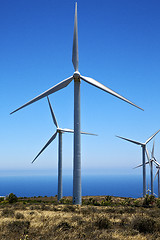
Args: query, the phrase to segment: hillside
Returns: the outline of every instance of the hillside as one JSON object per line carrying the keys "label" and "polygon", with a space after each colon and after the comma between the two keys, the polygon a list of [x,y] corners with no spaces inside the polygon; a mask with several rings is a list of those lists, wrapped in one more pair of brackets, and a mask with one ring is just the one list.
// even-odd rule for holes
{"label": "hillside", "polygon": [[0,207],[0,214],[1,218],[0,225],[0,240],[10,240],[8,239],[16,240],[42,240],[65,239],[106,239],[110,240],[131,239],[151,239],[160,239],[160,200],[156,199],[152,196],[148,196],[144,199],[123,198],[107,196],[88,196],[83,198],[83,202],[82,206],[74,206],[71,202],[72,197],[64,197],[61,202],[58,204],[55,197],[43,197],[21,198],[16,199],[15,202],[9,203],[9,199],[5,200],[1,198]]}

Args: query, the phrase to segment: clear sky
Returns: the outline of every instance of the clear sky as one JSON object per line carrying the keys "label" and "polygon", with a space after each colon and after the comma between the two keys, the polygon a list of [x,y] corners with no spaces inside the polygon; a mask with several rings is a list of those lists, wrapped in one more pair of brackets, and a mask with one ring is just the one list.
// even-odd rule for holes
{"label": "clear sky", "polygon": [[[80,73],[85,76],[89,76],[93,78],[127,98],[144,109],[144,112],[84,82],[81,83],[81,130],[96,133],[99,137],[82,136],[82,173],[131,174],[141,174],[142,169],[136,170],[131,169],[136,165],[141,163],[141,147],[116,138],[115,135],[119,135],[143,142],[160,128],[160,114],[159,110],[160,96],[160,0],[140,0],[105,0],[101,1],[79,0],[78,5],[79,68]],[[0,137],[0,157],[1,167],[0,174],[14,171],[18,173],[25,171],[32,173],[40,174],[44,171],[49,174],[57,172],[57,138],[33,164],[30,163],[55,131],[46,98],[39,101],[11,115],[9,113],[64,79],[72,75],[74,71],[72,63],[72,49],[74,18],[74,7],[75,1],[69,0],[44,0],[14,0],[1,0],[0,13]],[[49,95],[59,126],[63,128],[73,128],[73,81],[69,86],[54,94]],[[64,173],[72,174],[73,154],[73,134],[63,134],[63,165]],[[160,135],[156,136],[155,155],[160,162]],[[152,142],[147,147],[151,150]]]}

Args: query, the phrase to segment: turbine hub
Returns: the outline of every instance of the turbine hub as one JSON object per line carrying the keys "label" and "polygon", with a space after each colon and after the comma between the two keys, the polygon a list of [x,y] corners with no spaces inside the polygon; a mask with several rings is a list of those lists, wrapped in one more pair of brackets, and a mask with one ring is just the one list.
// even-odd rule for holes
{"label": "turbine hub", "polygon": [[61,128],[57,128],[57,132],[59,133],[63,133]]}
{"label": "turbine hub", "polygon": [[73,75],[74,80],[76,81],[80,81],[80,73],[77,71],[75,71]]}

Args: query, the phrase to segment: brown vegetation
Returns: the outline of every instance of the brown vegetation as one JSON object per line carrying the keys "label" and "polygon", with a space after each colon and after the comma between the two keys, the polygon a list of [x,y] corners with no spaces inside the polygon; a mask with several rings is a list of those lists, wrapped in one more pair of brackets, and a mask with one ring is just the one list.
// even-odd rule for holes
{"label": "brown vegetation", "polygon": [[71,202],[71,197],[65,197],[60,201],[62,202],[58,204],[55,197],[45,197],[19,198],[10,204],[8,200],[1,199],[0,206],[0,214],[1,218],[0,225],[0,240],[32,240],[75,239],[100,239],[117,240],[126,239],[145,240],[160,239],[160,204],[158,199],[148,196],[144,199],[137,199],[113,197],[109,196],[97,196],[93,197],[83,197],[83,202],[82,206],[74,206]]}

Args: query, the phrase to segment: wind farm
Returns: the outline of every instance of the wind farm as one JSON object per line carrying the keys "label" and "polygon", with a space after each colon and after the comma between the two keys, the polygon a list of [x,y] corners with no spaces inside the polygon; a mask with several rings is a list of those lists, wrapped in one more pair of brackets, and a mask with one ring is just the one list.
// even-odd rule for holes
{"label": "wind farm", "polygon": [[[68,84],[71,80],[75,83],[77,78],[80,79],[81,84],[81,125],[92,132],[96,132],[99,136],[96,148],[92,139],[88,141],[88,140],[81,141],[83,151],[80,151],[82,155],[84,154],[83,168],[75,167],[79,172],[84,171],[91,166],[90,172],[95,172],[95,170],[98,166],[104,169],[106,173],[111,172],[111,165],[115,169],[112,165],[114,161],[118,163],[117,167],[117,172],[121,172],[125,173],[123,166],[128,166],[126,172],[132,172],[132,167],[137,164],[138,166],[140,159],[136,149],[134,158],[129,152],[135,148],[127,148],[127,153],[125,156],[119,151],[123,149],[123,144],[115,139],[114,140],[115,133],[121,133],[126,136],[128,135],[133,136],[133,139],[147,138],[149,134],[159,128],[157,120],[155,120],[155,123],[150,125],[143,119],[147,119],[145,112],[149,111],[153,113],[154,108],[150,110],[150,104],[146,105],[145,96],[141,88],[141,85],[134,84],[137,79],[136,75],[130,73],[128,64],[126,61],[126,69],[127,75],[126,80],[132,79],[128,82],[125,81],[125,76],[119,75],[117,74],[122,74],[118,68],[118,71],[109,71],[109,69],[113,63],[109,49],[112,45],[107,40],[104,46],[104,40],[100,38],[96,35],[95,42],[98,48],[92,47],[94,40],[88,49],[88,54],[84,55],[87,51],[86,47],[91,41],[89,32],[88,37],[88,41],[82,36],[88,36],[86,31],[88,29],[96,31],[94,23],[88,22],[87,29],[85,27],[83,20],[82,22],[83,10],[83,4],[78,5],[78,14],[77,11],[77,7],[68,8],[70,11],[70,23],[65,31],[69,33],[66,35],[66,43],[64,47],[62,41],[60,44],[67,54],[60,51],[55,52],[50,50],[50,53],[53,53],[57,59],[53,66],[52,75],[52,82],[50,81],[51,77],[45,76],[45,82],[39,76],[40,82],[31,74],[31,80],[24,70],[26,77],[26,81],[23,74],[21,83],[24,84],[24,82],[29,83],[29,85],[26,85],[26,89],[22,88],[21,91],[16,90],[16,98],[13,90],[12,95],[12,99],[16,99],[14,101],[10,101],[10,107],[4,109],[14,109],[16,105],[19,106],[21,101],[22,103],[44,91],[44,89],[49,88],[46,98],[53,89],[58,93],[49,96],[53,97],[55,110],[61,125],[67,125],[74,130],[73,114],[74,110],[73,93],[73,84]],[[13,152],[18,148],[21,154],[13,154],[12,156],[17,159],[19,168],[22,168],[26,166],[28,170],[44,169],[52,167],[57,171],[58,167],[53,162],[50,153],[48,158],[47,153],[44,156],[47,160],[49,164],[43,164],[43,161],[39,161],[35,164],[31,166],[27,166],[27,162],[32,160],[35,153],[43,145],[43,134],[45,140],[50,133],[53,126],[50,124],[45,108],[45,100],[42,100],[18,113],[13,115],[4,122],[9,123],[8,128],[11,135],[8,144],[12,139],[12,144],[9,145],[15,148],[10,151]],[[64,172],[67,169],[69,160],[75,158],[73,155],[71,158],[72,152],[78,152],[80,148],[80,144],[75,150],[69,146],[69,141],[74,147],[76,143],[72,143],[72,139],[68,135],[69,138],[64,145],[64,154],[67,156],[67,160],[64,164]],[[132,102],[131,102],[116,92],[122,92],[123,95],[134,101],[139,105],[144,107],[145,111],[144,112],[125,104],[116,97],[126,101],[132,105]],[[77,185],[74,189],[80,189],[74,195],[76,199],[77,203],[81,204],[81,180],[75,176],[74,178]],[[102,67],[94,65],[91,69],[91,61],[97,60],[93,57],[98,55],[100,52],[104,52],[105,56],[98,58],[97,64],[99,63]],[[14,72],[13,77],[13,83],[20,87],[22,87],[16,79],[18,77]],[[32,140],[28,140],[31,136],[29,136],[29,124],[35,133],[32,137]],[[71,160],[69,169],[71,173],[74,167],[73,160]],[[84,72],[85,75],[93,76],[95,78],[86,77],[79,73],[79,69]],[[116,37],[114,43],[124,47],[123,42],[120,43]],[[19,145],[17,137],[20,139],[24,139],[24,145]],[[107,36],[107,28],[101,32],[102,36]],[[104,90],[103,92],[93,88],[90,85],[93,85]],[[105,95],[105,91],[109,92],[111,95],[115,95],[116,99],[111,97],[113,96]],[[113,162],[106,162],[107,160],[112,154]],[[48,68],[46,72],[44,63],[44,73],[47,73],[49,69],[52,69],[49,63]],[[7,140],[5,134],[3,135],[3,146]],[[14,165],[10,159],[8,164],[12,169]],[[42,121],[46,121],[45,128],[45,131],[43,131]],[[119,153],[118,156],[114,150],[115,143]],[[54,39],[59,39],[59,28]],[[107,20],[101,22],[103,30]],[[118,158],[123,159],[122,162],[125,161],[125,163],[119,164]],[[24,69],[19,61],[18,66],[20,66],[19,70]],[[53,42],[52,46],[57,47],[58,43]],[[66,67],[63,61],[62,55],[65,57]],[[145,78],[148,82],[146,74],[143,78],[141,75],[140,79],[141,79]],[[61,79],[65,79],[59,85],[57,84]],[[153,173],[151,179],[151,187],[153,184]],[[72,68],[71,64],[73,64],[74,70],[70,75]],[[63,91],[57,91],[59,88],[63,87]],[[24,161],[19,160],[23,154]],[[11,62],[13,66],[17,59]],[[67,152],[70,147],[70,157]],[[2,149],[2,158],[5,158],[4,154]],[[137,170],[141,176],[142,175],[141,170]],[[102,83],[97,82],[94,79],[100,80]],[[104,48],[101,48],[100,39]],[[61,68],[59,72],[58,68],[58,63]],[[77,133],[75,139],[79,139],[78,135]],[[111,75],[111,72],[114,72],[115,76]],[[55,87],[48,88],[49,84],[50,85]],[[155,88],[155,93],[153,97],[157,96]],[[107,25],[109,30],[110,23],[108,23]],[[112,30],[115,25],[111,24]],[[132,59],[133,57],[133,52],[131,49]],[[67,73],[70,77],[66,79]],[[67,137],[68,136],[64,136],[64,142]],[[102,164],[97,165],[100,160]],[[116,91],[111,90],[112,86]],[[75,114],[76,118],[80,113]],[[130,156],[130,161],[124,159],[129,158]],[[118,34],[121,29],[117,29]],[[85,30],[85,34],[80,32]],[[43,87],[39,85],[43,82]],[[15,87],[11,83],[11,88]],[[37,136],[40,141],[37,141],[36,136]],[[70,40],[67,38],[67,36],[70,36]],[[42,64],[40,68],[42,73]],[[34,71],[39,74],[35,68]],[[47,130],[47,124],[48,124],[49,130]],[[37,148],[33,150],[32,146]],[[81,159],[78,164],[81,165]],[[34,53],[31,57],[36,56]],[[48,27],[52,27],[50,23]],[[62,25],[60,29],[64,29]],[[19,42],[19,50],[21,46]],[[112,57],[116,56],[116,52]],[[110,60],[112,64],[108,64]],[[89,85],[85,83],[91,82]],[[138,85],[140,87],[133,88]],[[156,100],[152,102],[156,104]],[[60,112],[60,108],[64,110]],[[21,127],[23,123],[25,127]],[[147,123],[149,127],[145,127]],[[104,152],[106,148],[107,154]],[[75,154],[77,158],[79,154]],[[4,165],[8,161],[4,161]],[[156,79],[155,74],[153,79]],[[9,98],[8,97],[6,101],[7,103]],[[151,160],[150,165],[153,165]],[[108,32],[109,37],[111,33]],[[2,135],[4,130],[2,128]],[[37,115],[41,112],[40,116]],[[102,169],[98,172],[101,173]],[[82,175],[77,173],[78,176]],[[79,23],[81,27],[78,27]],[[43,48],[41,48],[41,49],[43,53]],[[98,53],[96,49],[99,49]],[[66,62],[66,56],[68,60]],[[125,91],[127,88],[127,94]],[[19,134],[19,137],[15,134]],[[133,90],[130,91],[131,87]],[[78,30],[80,31],[78,35]],[[108,52],[107,55],[106,48]],[[60,57],[58,61],[58,56]],[[28,87],[30,84],[30,89]],[[5,156],[9,159],[11,158]],[[100,159],[99,161],[95,159]],[[44,44],[43,37],[42,39]],[[92,50],[93,56],[91,53]],[[46,28],[47,24],[45,24]],[[104,146],[108,146],[108,148]],[[158,150],[158,143],[157,148]]]}
{"label": "wind farm", "polygon": [[[0,25],[1,32],[0,45],[1,53],[0,57],[1,117],[1,146],[0,157],[1,161],[0,176],[0,213],[1,217],[0,230],[0,239],[48,239],[160,239],[159,227],[160,217],[160,178],[159,171],[160,167],[159,100],[160,77],[159,66],[160,59],[159,10],[159,2],[152,3],[144,0],[139,2],[129,1],[73,1],[19,1],[9,2],[5,1],[1,4]],[[86,136],[87,132],[96,133],[96,137]]]}
{"label": "wind farm", "polygon": [[[38,154],[32,162],[33,163],[37,158],[48,146],[56,137],[57,133],[59,134],[59,152],[58,179],[58,186],[58,193],[58,198],[60,201],[62,194],[62,178],[62,164],[60,159],[62,158],[61,141],[62,143],[61,136],[62,132],[70,132],[74,133],[73,161],[73,204],[81,204],[81,140],[80,136],[81,131],[80,100],[81,102],[80,93],[80,85],[83,79],[83,81],[100,89],[142,110],[139,106],[133,103],[129,100],[123,97],[119,94],[102,84],[98,82],[92,78],[83,76],[79,72],[79,61],[78,38],[78,30],[77,3],[75,3],[74,24],[73,38],[72,51],[72,62],[74,69],[73,75],[50,88],[46,91],[34,98],[30,101],[10,113],[12,114],[25,107],[47,96],[54,124],[55,124],[57,130],[47,143]],[[61,129],[59,128],[55,117],[48,97],[49,95],[58,91],[68,86],[73,80],[74,82],[74,130],[68,129]],[[158,130],[155,134],[150,137],[145,143],[136,142],[137,143],[142,146],[143,150],[143,198],[146,194],[146,187],[145,158],[146,144],[160,131]],[[153,175],[151,178],[151,185],[152,185],[151,189],[153,189]],[[123,138],[124,140],[135,142],[135,141]],[[150,165],[152,166],[152,161],[149,161]],[[152,167],[151,171],[152,174]],[[105,101],[104,104],[105,106]]]}

